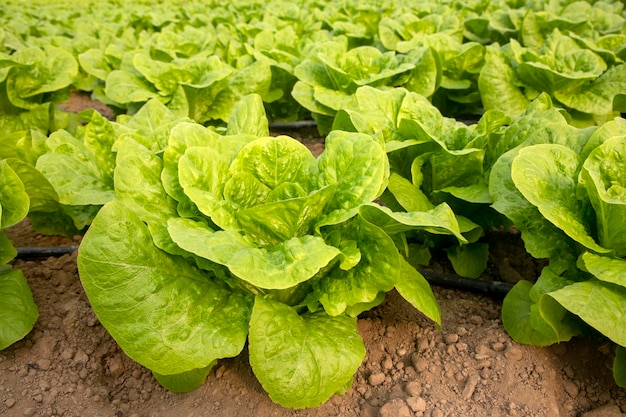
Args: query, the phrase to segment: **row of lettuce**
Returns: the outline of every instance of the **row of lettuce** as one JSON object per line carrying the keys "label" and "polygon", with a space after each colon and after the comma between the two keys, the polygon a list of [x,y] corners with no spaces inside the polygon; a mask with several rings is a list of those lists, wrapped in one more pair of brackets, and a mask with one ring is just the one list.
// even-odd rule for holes
{"label": "row of lettuce", "polygon": [[616,0],[594,1],[555,0],[550,2],[513,0],[433,1],[402,2],[397,0],[367,1],[257,1],[216,2],[171,0],[167,2],[131,2],[99,1],[79,2],[39,1],[11,1],[0,12],[0,133],[36,128],[47,133],[72,122],[52,104],[66,100],[70,89],[88,92],[120,113],[132,114],[150,99],[159,99],[174,113],[207,125],[227,121],[235,104],[248,93],[261,95],[271,121],[290,121],[314,116],[322,133],[327,134],[337,111],[354,104],[356,88],[366,85],[382,89],[402,87],[425,96],[449,117],[476,116],[489,109],[500,109],[511,117],[518,117],[541,92],[549,93],[554,102],[569,110],[578,125],[600,124],[626,109],[626,39],[624,3]]}
{"label": "row of lettuce", "polygon": [[[428,264],[433,251],[445,251],[458,274],[477,278],[487,265],[489,247],[480,239],[489,231],[516,226],[530,255],[550,261],[536,282],[520,281],[504,300],[503,319],[506,330],[519,342],[545,346],[579,336],[602,336],[615,347],[614,375],[617,383],[626,387],[626,221],[626,121],[619,117],[598,127],[573,127],[570,115],[543,93],[516,119],[498,110],[487,111],[476,124],[468,125],[446,117],[423,96],[401,88],[382,90],[366,86],[356,90],[354,104],[337,111],[322,155],[315,159],[303,144],[287,136],[269,137],[268,121],[261,96],[248,95],[236,105],[225,127],[207,127],[174,113],[159,100],[151,100],[133,115],[122,115],[114,123],[92,109],[79,115],[86,122],[71,133],[63,129],[46,136],[33,129],[2,148],[2,228],[28,215],[36,229],[57,234],[86,233],[79,248],[78,261],[81,282],[100,321],[130,357],[150,369],[161,384],[174,391],[186,391],[201,385],[218,359],[239,355],[246,342],[253,371],[273,400],[287,407],[314,407],[347,389],[366,352],[356,326],[357,316],[381,303],[392,288],[439,325],[440,311],[431,289],[417,267]],[[4,347],[29,332],[37,312],[20,273],[4,267],[11,281],[3,281],[3,328],[23,323],[20,336],[8,341],[3,329]]]}

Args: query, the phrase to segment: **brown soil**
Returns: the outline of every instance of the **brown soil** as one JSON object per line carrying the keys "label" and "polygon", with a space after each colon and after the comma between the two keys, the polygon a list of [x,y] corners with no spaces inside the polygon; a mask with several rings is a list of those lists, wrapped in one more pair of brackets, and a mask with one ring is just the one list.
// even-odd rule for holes
{"label": "brown soil", "polygon": [[[327,417],[331,416],[392,417],[454,417],[458,416],[523,417],[626,417],[626,391],[617,387],[612,379],[610,346],[601,340],[576,340],[546,348],[519,345],[507,336],[500,321],[501,301],[470,292],[434,287],[442,312],[443,327],[441,331],[395,293],[390,293],[384,304],[359,317],[358,327],[368,352],[350,390],[315,409],[299,410],[285,409],[271,402],[252,373],[245,351],[235,358],[222,360],[210,374],[205,385],[189,394],[175,394],[162,389],[147,369],[129,359],[101,325],[91,309],[81,286],[74,254],[55,258],[13,261],[14,267],[21,269],[28,280],[41,314],[32,332],[23,340],[0,352],[0,415],[7,417],[35,416],[100,417],[222,416],[227,417]],[[525,255],[518,236],[498,233],[491,243],[495,250],[485,278],[512,280],[536,276],[538,264]],[[44,237],[33,232],[27,220],[6,231],[16,246],[32,246],[76,244],[78,240]],[[435,262],[431,267],[438,271],[448,270],[445,262]]]}

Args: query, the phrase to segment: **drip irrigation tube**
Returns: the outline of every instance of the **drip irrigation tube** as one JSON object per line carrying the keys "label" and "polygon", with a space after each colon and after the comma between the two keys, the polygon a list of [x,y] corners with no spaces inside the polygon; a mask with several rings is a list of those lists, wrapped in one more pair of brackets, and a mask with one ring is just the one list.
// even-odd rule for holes
{"label": "drip irrigation tube", "polygon": [[[299,121],[287,122],[273,122],[269,124],[269,130],[295,130],[311,128],[316,128],[317,124],[315,120],[297,120]],[[469,117],[461,118],[456,120],[469,126],[478,123],[478,119]]]}
{"label": "drip irrigation tube", "polygon": [[52,257],[60,257],[67,254],[71,254],[79,248],[75,245],[68,245],[66,246],[35,247],[21,247],[17,248],[17,254],[16,259],[32,259]]}
{"label": "drip irrigation tube", "polygon": [[316,121],[312,120],[298,120],[300,121],[288,122],[274,122],[269,124],[269,130],[295,130],[302,129],[318,127]]}
{"label": "drip irrigation tube", "polygon": [[430,284],[445,287],[483,293],[498,298],[504,298],[513,286],[513,284],[500,281],[489,281],[477,279],[464,278],[457,275],[441,273],[420,269],[420,272]]}
{"label": "drip irrigation tube", "polygon": [[[508,292],[512,288],[512,284],[499,281],[489,281],[465,278],[455,275],[435,272],[420,268],[420,272],[430,284],[438,286],[475,292],[499,298],[503,298]],[[17,248],[17,254],[16,259],[37,259],[51,257],[59,257],[64,255],[71,254],[78,249],[78,245],[68,245],[66,246],[36,247],[23,247]]]}

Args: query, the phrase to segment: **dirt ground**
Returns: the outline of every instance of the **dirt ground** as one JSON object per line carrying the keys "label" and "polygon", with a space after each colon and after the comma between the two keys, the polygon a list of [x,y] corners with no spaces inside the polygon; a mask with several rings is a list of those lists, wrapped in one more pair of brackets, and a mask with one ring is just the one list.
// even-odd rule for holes
{"label": "dirt ground", "polygon": [[[95,417],[329,417],[333,416],[384,417],[455,417],[459,416],[512,417],[626,417],[626,391],[617,387],[612,379],[610,346],[601,340],[576,340],[546,348],[518,345],[507,336],[500,321],[501,300],[479,294],[447,288],[433,287],[442,311],[442,331],[395,293],[390,293],[383,304],[359,317],[358,327],[368,352],[350,390],[315,409],[298,410],[286,409],[272,403],[252,373],[246,350],[235,358],[222,360],[210,374],[205,385],[191,393],[175,394],[162,389],[148,370],[128,358],[100,324],[90,307],[81,286],[74,254],[59,257],[14,260],[13,265],[25,272],[41,314],[32,332],[24,339],[0,352],[0,417],[34,416]],[[527,257],[518,235],[500,234],[491,237],[492,258],[484,278],[509,281],[536,277],[539,265]],[[79,237],[74,240],[37,235],[26,221],[6,230],[16,247],[79,244]],[[302,139],[317,154],[323,146],[307,135]],[[446,263],[433,261],[433,271],[447,271]]]}

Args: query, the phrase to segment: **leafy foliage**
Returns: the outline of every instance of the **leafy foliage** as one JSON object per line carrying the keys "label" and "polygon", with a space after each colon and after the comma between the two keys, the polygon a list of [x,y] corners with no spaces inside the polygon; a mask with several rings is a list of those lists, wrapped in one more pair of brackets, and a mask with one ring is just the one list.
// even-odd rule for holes
{"label": "leafy foliage", "polygon": [[[415,306],[439,324],[440,314],[434,297],[422,275],[404,261],[394,242],[397,232],[387,227],[389,212],[372,202],[384,191],[389,173],[382,144],[367,134],[335,131],[328,136],[324,153],[316,160],[305,146],[287,136],[269,137],[261,98],[253,94],[237,106],[223,135],[192,122],[173,123],[164,149],[149,149],[137,135],[121,135],[113,145],[117,153],[114,174],[115,197],[99,211],[80,245],[78,264],[82,282],[97,316],[129,356],[151,369],[167,387],[180,392],[197,387],[217,359],[239,355],[247,338],[250,344],[250,362],[258,378],[274,400],[289,407],[314,407],[347,388],[364,355],[364,347],[356,329],[355,316],[383,301],[385,293],[396,287]],[[402,231],[426,227],[416,219],[400,219]]]}
{"label": "leafy foliage", "polygon": [[[516,226],[530,255],[551,261],[535,283],[520,282],[503,302],[503,322],[512,336],[520,342],[549,345],[595,329],[616,344],[615,381],[624,386],[624,283],[619,279],[626,253],[623,222],[626,123],[619,117],[626,105],[624,6],[621,1],[426,1],[262,2],[93,2],[33,2],[20,0],[7,3],[0,12],[0,135],[2,229],[27,215],[39,232],[70,235],[88,231],[80,252],[81,279],[100,319],[131,357],[149,367],[166,388],[182,392],[200,385],[217,359],[237,355],[249,340],[250,360],[263,386],[281,405],[311,407],[346,389],[365,352],[353,322],[358,314],[374,306],[393,288],[434,321],[440,322],[438,306],[416,266],[429,262],[431,251],[444,249],[458,274],[477,278],[487,265],[488,248],[480,239],[489,229]],[[20,325],[2,335],[6,344],[23,337],[37,317],[21,275],[4,265],[6,310],[20,313],[2,320]],[[326,138],[326,151],[317,159],[291,137],[269,137],[268,117],[272,122],[313,118]],[[87,92],[115,110],[115,122],[93,111],[71,116],[59,109],[71,90]],[[15,256],[9,241],[2,237],[2,263]],[[461,123],[451,117],[481,116],[475,124]],[[337,365],[315,361],[326,354],[337,358]]]}

